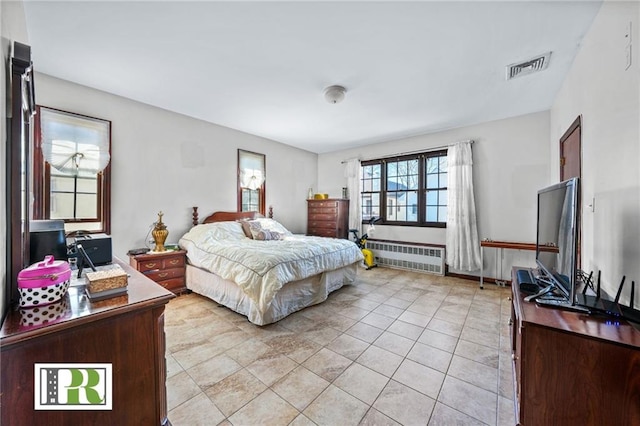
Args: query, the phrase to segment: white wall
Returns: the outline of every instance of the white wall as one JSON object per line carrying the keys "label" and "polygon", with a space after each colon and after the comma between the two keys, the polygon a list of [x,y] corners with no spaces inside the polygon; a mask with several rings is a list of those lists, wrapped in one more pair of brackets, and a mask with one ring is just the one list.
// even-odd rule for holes
{"label": "white wall", "polygon": [[[550,152],[551,156],[551,179],[556,182],[559,178],[558,140],[577,116],[582,115],[582,194],[583,198],[582,251],[582,268],[588,271],[602,271],[602,283],[608,295],[614,295],[623,275],[627,276],[627,296],[630,281],[634,280],[640,285],[640,55],[640,6],[638,2],[606,1],[593,23],[551,110]],[[632,66],[625,71],[625,49],[627,42],[624,31],[632,21]],[[640,306],[640,289],[637,289],[635,304]],[[595,211],[591,211],[588,206],[595,197]],[[626,294],[623,303],[629,303]]]}
{"label": "white wall", "polygon": [[[318,192],[326,192],[333,196],[340,196],[342,187],[346,185],[343,160],[356,157],[365,160],[407,152],[445,146],[459,141],[471,139],[475,141],[473,146],[474,166],[474,185],[479,235],[480,239],[527,242],[535,243],[536,219],[536,198],[537,190],[549,184],[549,146],[548,142],[549,126],[549,115],[547,111],[459,128],[446,131],[320,155],[318,159]],[[399,241],[444,244],[446,230],[438,228],[425,228],[386,226],[377,226],[373,238]],[[534,264],[534,254],[530,252],[517,253],[505,251],[503,277],[509,277],[509,265],[516,264],[525,266]],[[487,276],[495,277],[495,252],[486,249],[485,264]]]}
{"label": "white wall", "polygon": [[293,232],[304,232],[306,228],[306,199],[308,186],[316,186],[317,166],[317,155],[279,143],[185,116],[42,74],[36,74],[36,102],[42,105],[105,119],[112,121],[112,236],[115,255],[126,259],[126,250],[143,246],[150,226],[157,218],[158,211],[163,210],[163,220],[169,231],[167,243],[175,243],[191,224],[191,206],[198,206],[201,219],[216,210],[237,211],[236,177],[238,148],[265,154],[267,187],[266,205],[274,207],[274,217]]}
{"label": "white wall", "polygon": [[[23,2],[13,2],[1,1],[0,6],[0,26],[1,44],[3,64],[0,68],[0,118],[0,171],[0,193],[0,209],[2,217],[0,224],[0,234],[4,240],[7,234],[6,205],[7,200],[6,181],[6,168],[7,122],[5,118],[10,112],[10,89],[9,82],[11,78],[10,69],[10,58],[12,54],[14,40],[28,45],[28,37],[23,6]],[[0,264],[0,306],[4,306],[5,298],[5,287],[7,283],[6,268],[6,262],[2,260]],[[0,259],[7,259],[7,254],[5,242],[0,243]]]}

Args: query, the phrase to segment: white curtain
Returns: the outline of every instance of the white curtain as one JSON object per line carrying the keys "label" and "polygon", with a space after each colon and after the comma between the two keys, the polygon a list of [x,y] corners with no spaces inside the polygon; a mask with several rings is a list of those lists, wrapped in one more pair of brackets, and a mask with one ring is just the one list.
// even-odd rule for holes
{"label": "white curtain", "polygon": [[463,271],[473,271],[481,269],[480,246],[478,237],[473,186],[472,169],[472,157],[471,140],[450,146],[447,153],[448,169],[448,213],[446,235],[446,251],[447,263],[451,269]]}
{"label": "white curtain", "polygon": [[360,170],[361,164],[359,159],[356,158],[346,161],[345,174],[347,181],[348,194],[350,199],[349,208],[349,229],[357,229],[361,232],[361,222],[360,189]]}

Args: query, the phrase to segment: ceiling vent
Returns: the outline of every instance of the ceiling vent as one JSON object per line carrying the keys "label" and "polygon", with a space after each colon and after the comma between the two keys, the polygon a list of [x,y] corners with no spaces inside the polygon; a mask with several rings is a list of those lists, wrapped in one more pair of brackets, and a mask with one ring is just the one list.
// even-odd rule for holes
{"label": "ceiling vent", "polygon": [[512,79],[516,77],[527,75],[536,72],[541,71],[547,68],[549,63],[551,52],[530,59],[523,62],[511,64],[506,67],[506,79],[508,80]]}

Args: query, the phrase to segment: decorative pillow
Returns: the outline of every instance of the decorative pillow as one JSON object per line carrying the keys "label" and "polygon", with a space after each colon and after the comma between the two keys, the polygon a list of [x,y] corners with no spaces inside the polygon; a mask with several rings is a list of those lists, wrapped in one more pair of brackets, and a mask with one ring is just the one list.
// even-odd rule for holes
{"label": "decorative pillow", "polygon": [[238,220],[238,221],[241,225],[244,233],[247,238],[253,239],[253,237],[248,219],[244,219],[242,220]]}
{"label": "decorative pillow", "polygon": [[[252,220],[246,221],[252,236],[256,240],[278,240],[282,239],[286,236],[292,233],[275,220],[267,218],[261,218]],[[243,228],[245,226],[243,222]]]}

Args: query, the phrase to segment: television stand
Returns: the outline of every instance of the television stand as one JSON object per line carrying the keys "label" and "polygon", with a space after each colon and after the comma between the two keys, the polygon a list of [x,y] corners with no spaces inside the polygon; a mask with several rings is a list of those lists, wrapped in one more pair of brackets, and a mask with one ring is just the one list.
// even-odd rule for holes
{"label": "television stand", "polygon": [[551,424],[576,425],[599,424],[623,425],[640,424],[640,374],[636,374],[640,365],[640,332],[625,321],[540,306],[535,303],[525,302],[519,286],[517,270],[523,268],[512,268],[511,335],[515,396],[516,419],[519,425],[536,425]]}

